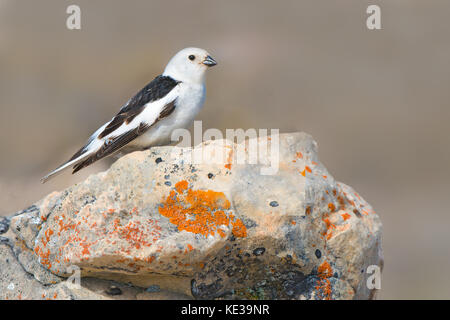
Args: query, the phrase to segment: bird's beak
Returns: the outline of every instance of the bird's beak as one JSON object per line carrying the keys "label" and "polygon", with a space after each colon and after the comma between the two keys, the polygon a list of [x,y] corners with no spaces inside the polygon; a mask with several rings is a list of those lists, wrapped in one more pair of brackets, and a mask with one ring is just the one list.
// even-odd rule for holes
{"label": "bird's beak", "polygon": [[212,57],[208,55],[203,61],[202,63],[207,66],[210,67],[217,65],[217,63]]}

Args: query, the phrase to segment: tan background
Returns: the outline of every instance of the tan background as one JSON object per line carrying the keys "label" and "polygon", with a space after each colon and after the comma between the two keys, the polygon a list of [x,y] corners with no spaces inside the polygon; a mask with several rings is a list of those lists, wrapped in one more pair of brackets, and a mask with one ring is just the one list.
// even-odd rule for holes
{"label": "tan background", "polygon": [[[385,267],[380,298],[450,298],[449,168],[450,158],[450,89],[450,1],[424,0],[368,1],[355,0],[325,1],[311,0],[275,1],[271,0],[207,1],[64,1],[0,0],[0,216],[24,208],[53,190],[59,190],[107,167],[110,162],[103,161],[75,176],[67,173],[42,186],[38,179],[73,154],[93,131],[111,117],[127,99],[161,71],[173,53],[186,46],[199,46],[208,49],[220,64],[208,73],[208,94],[205,108],[200,115],[204,128],[280,128],[281,132],[307,131],[318,141],[322,161],[337,179],[352,186],[370,202],[381,216],[384,226]],[[66,8],[71,3],[80,4],[82,12],[82,31],[70,31],[65,28]],[[365,27],[366,9],[369,4],[379,4],[382,9],[382,31],[370,31]]]}

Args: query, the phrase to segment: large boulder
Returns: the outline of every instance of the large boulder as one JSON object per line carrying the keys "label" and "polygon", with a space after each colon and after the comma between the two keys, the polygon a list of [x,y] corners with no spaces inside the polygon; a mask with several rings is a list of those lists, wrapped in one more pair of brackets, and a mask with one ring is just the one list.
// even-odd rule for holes
{"label": "large boulder", "polygon": [[[127,155],[115,162],[109,170],[91,176],[83,182],[49,195],[29,208],[5,219],[0,225],[0,298],[53,298],[58,299],[113,298],[107,287],[125,286],[132,291],[130,298],[265,299],[373,299],[377,290],[368,285],[368,266],[382,269],[381,224],[379,217],[365,200],[349,186],[335,181],[318,159],[316,142],[304,132],[257,138],[259,148],[279,142],[279,170],[268,171],[270,152],[259,154],[258,164],[239,163],[234,155],[249,155],[251,140],[238,145],[227,140],[208,141],[194,148],[160,147]],[[205,159],[225,154],[224,161],[189,161],[201,152]],[[81,288],[74,288],[69,282],[77,269],[82,277]]]}

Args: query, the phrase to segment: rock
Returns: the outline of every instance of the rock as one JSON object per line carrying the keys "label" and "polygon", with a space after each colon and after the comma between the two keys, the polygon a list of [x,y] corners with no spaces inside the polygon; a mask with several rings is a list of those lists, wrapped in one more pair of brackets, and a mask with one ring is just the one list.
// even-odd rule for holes
{"label": "rock", "polygon": [[[223,140],[208,141],[194,148],[160,147],[127,155],[115,162],[108,171],[93,175],[81,183],[51,194],[31,207],[10,217],[10,226],[0,243],[0,299],[17,298],[18,291],[30,299],[38,298],[44,288],[57,299],[110,299],[116,297],[108,289],[115,285],[115,292],[127,293],[119,284],[128,283],[134,299],[188,298],[207,299],[373,299],[377,289],[369,289],[366,283],[370,274],[364,271],[370,266],[383,267],[380,219],[367,202],[350,187],[335,181],[318,159],[316,144],[308,134],[300,133],[279,135],[279,169],[274,175],[261,175],[261,169],[269,164],[268,154],[262,154],[259,164],[241,164],[232,160],[242,146]],[[196,164],[186,160],[199,152],[211,156],[225,153],[227,161]],[[74,270],[79,270],[82,277],[81,287],[76,290],[68,287],[66,279],[72,279]],[[273,139],[262,137],[257,140],[258,145],[275,145]],[[103,288],[94,290],[93,280],[103,284]]]}

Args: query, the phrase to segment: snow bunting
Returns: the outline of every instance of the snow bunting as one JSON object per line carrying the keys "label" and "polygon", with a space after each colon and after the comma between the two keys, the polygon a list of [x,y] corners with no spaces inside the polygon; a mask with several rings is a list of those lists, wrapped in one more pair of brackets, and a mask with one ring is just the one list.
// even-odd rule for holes
{"label": "snow bunting", "polygon": [[197,48],[187,48],[178,52],[168,63],[162,75],[158,76],[123,105],[118,114],[92,134],[85,145],[66,162],[43,178],[42,183],[69,167],[73,167],[74,173],[102,158],[109,156],[119,151],[127,151],[140,150],[155,146],[169,144],[171,140],[171,135],[174,130],[180,128],[188,128],[204,104],[206,91],[205,86],[205,70],[217,64],[207,51]]}

